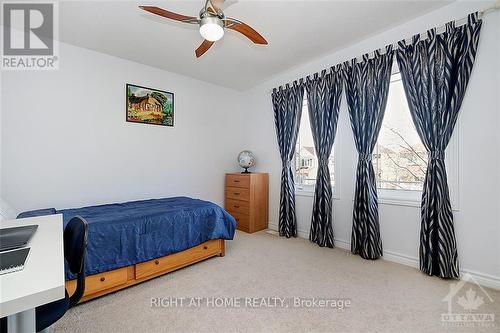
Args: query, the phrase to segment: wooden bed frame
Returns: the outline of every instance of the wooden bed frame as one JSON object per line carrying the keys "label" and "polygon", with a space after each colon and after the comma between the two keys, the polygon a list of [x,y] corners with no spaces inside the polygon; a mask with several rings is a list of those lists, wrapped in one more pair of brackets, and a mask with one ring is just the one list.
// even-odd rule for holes
{"label": "wooden bed frame", "polygon": [[[109,271],[93,275],[87,276],[85,280],[85,291],[80,303],[111,293],[148,280],[195,263],[215,256],[219,256],[223,257],[225,254],[225,244],[223,239],[217,239],[205,242],[199,245],[177,253],[140,263]],[[69,294],[72,295],[76,287],[76,280],[71,280],[66,282],[66,288]]]}

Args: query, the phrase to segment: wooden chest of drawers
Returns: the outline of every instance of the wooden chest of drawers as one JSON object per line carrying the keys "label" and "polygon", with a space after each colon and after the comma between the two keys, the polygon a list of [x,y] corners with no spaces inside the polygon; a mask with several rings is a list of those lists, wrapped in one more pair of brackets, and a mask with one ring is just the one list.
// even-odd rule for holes
{"label": "wooden chest of drawers", "polygon": [[237,229],[251,233],[268,228],[268,173],[251,173],[247,174],[235,173],[231,173],[225,175],[225,209],[237,220]]}

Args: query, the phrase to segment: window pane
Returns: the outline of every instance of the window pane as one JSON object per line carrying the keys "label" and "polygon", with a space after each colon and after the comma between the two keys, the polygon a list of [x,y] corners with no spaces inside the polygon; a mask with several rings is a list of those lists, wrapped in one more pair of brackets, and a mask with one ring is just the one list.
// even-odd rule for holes
{"label": "window pane", "polygon": [[388,97],[388,101],[382,126],[374,153],[374,165],[378,188],[384,189],[405,190],[412,190],[421,191],[423,186],[427,164],[427,153],[414,127],[408,107],[401,79],[399,74],[394,74],[391,80]]}
{"label": "window pane", "polygon": [[[314,186],[316,181],[318,168],[318,161],[315,150],[309,118],[307,103],[307,99],[304,98],[301,121],[299,131],[295,153],[295,183],[304,186]],[[333,148],[331,156],[330,154],[329,163],[330,175],[333,186],[334,184],[334,159]]]}

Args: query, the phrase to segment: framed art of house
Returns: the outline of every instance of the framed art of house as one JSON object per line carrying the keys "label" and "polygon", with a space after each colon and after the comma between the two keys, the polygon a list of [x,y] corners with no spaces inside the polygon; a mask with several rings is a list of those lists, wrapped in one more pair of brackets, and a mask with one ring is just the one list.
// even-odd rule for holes
{"label": "framed art of house", "polygon": [[127,100],[126,113],[126,121],[130,122],[150,124],[166,126],[174,126],[174,94],[170,92],[140,86],[131,84],[127,84],[126,87]]}

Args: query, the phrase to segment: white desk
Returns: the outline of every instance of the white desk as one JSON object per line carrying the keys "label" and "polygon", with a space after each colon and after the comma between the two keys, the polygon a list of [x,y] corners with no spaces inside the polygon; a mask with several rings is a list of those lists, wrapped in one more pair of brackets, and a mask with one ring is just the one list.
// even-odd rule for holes
{"label": "white desk", "polygon": [[37,224],[38,228],[27,246],[31,248],[23,270],[11,273],[0,275],[0,318],[8,316],[8,332],[35,332],[35,307],[64,298],[65,294],[63,235],[62,215],[60,214],[0,222],[0,228]]}

